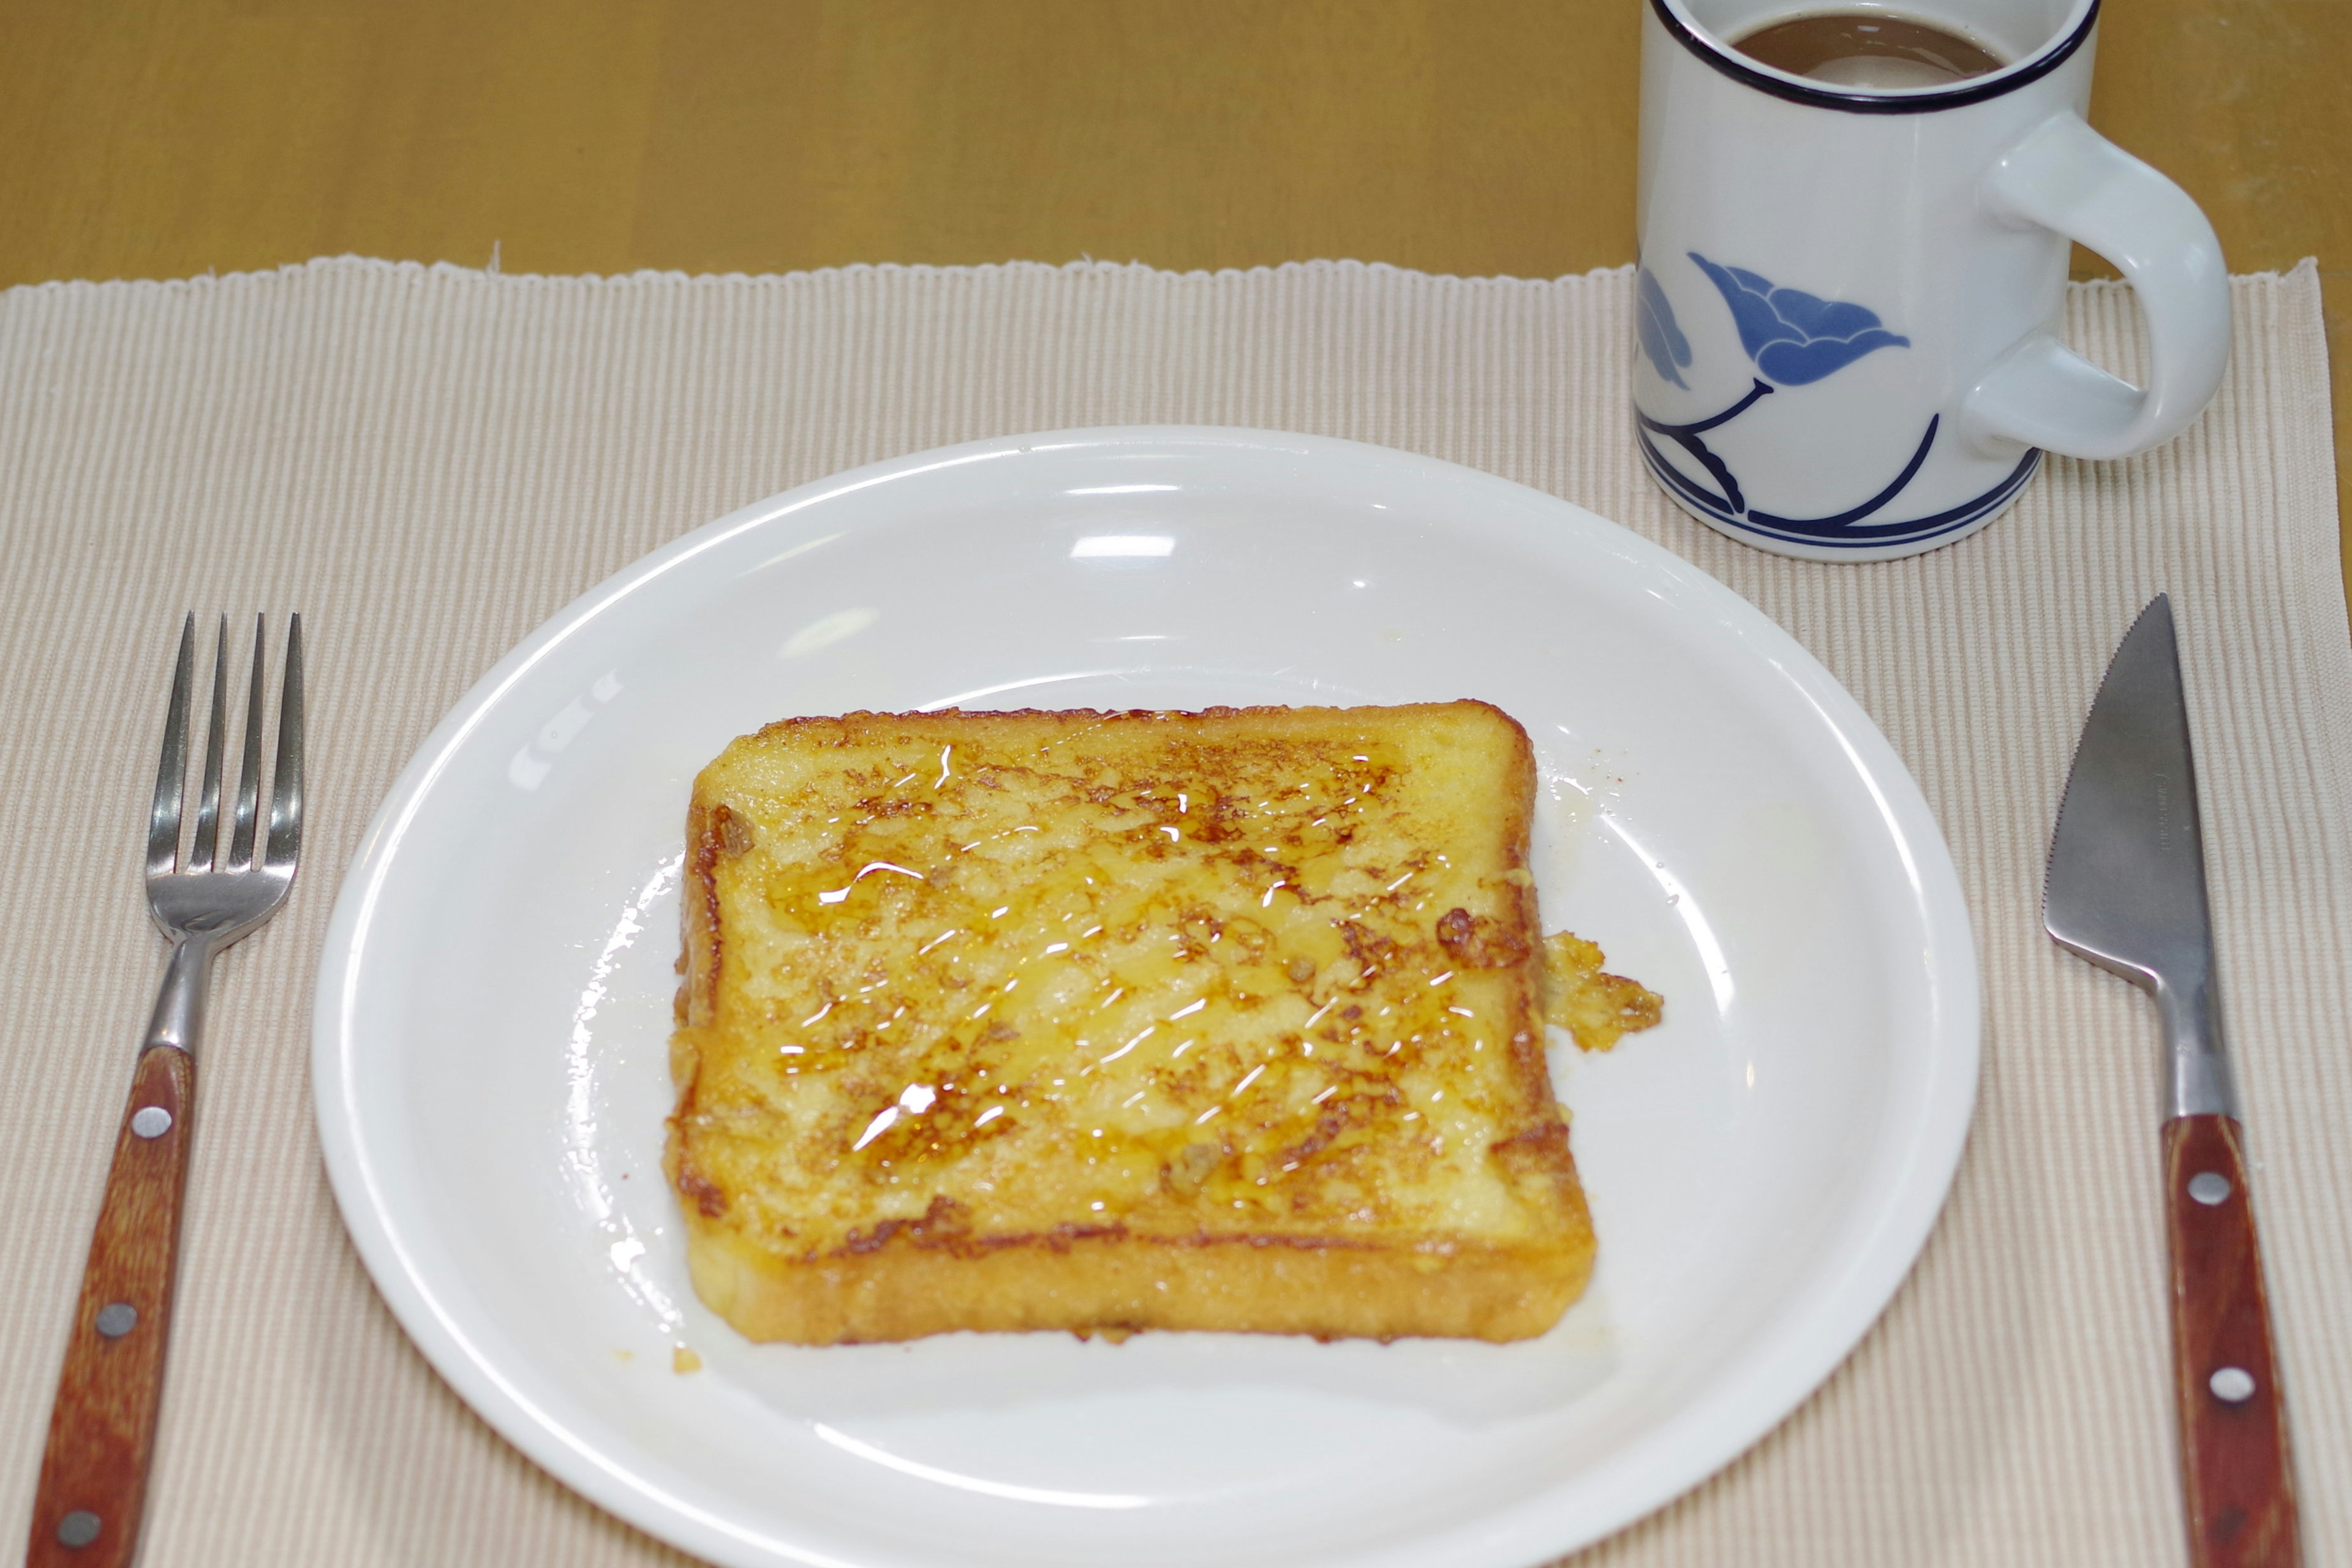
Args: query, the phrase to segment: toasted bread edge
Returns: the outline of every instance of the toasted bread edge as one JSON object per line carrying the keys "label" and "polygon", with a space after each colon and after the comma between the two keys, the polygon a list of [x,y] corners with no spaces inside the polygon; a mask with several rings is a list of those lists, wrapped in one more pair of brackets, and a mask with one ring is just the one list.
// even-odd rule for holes
{"label": "toasted bread edge", "polygon": [[1547,1332],[1588,1283],[1596,1248],[1579,1194],[1576,1226],[1557,1244],[1507,1247],[1460,1243],[1441,1250],[1371,1245],[1299,1245],[1294,1238],[1247,1237],[1171,1240],[1120,1233],[993,1239],[976,1247],[898,1236],[872,1250],[798,1260],[770,1253],[740,1233],[687,1208],[689,1272],[701,1300],[751,1339],[813,1345],[906,1340],[948,1331],[1193,1330],[1390,1339],[1425,1336],[1514,1342]]}

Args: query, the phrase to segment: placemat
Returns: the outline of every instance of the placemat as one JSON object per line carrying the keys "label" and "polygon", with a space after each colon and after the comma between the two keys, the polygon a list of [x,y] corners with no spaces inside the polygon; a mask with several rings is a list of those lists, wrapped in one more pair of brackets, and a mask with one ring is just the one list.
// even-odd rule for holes
{"label": "placemat", "polygon": [[[2337,563],[2326,368],[2315,270],[2234,279],[2235,351],[2221,396],[2188,437],[2126,463],[2051,462],[2011,514],[1958,545],[1893,564],[1821,566],[1762,555],[1692,523],[1650,487],[1628,438],[1631,270],[1544,281],[1445,279],[1343,262],[1180,276],[1132,266],[866,268],[770,278],[532,279],[350,258],[181,283],[53,284],[0,293],[0,960],[9,979],[0,1062],[0,1542],[23,1540],[51,1393],[135,1044],[161,965],[136,873],[169,658],[184,611],[302,610],[310,636],[311,805],[305,869],[287,912],[221,963],[205,1057],[180,1300],[143,1561],[170,1568],[683,1563],[554,1484],[470,1415],[405,1342],[355,1260],[321,1173],[306,1071],[311,983],[339,877],[398,766],[475,678],[547,615],[646,550],[743,503],[862,461],[985,435],[1139,421],[1276,426],[1390,444],[1494,471],[1580,503],[1683,553],[1762,606],[1846,682],[1916,772],[1954,848],[1981,947],[1988,1022],[1979,1121],[1948,1209],[1913,1278],[1849,1363],[1783,1427],[1713,1480],[1579,1563],[2143,1568],[2185,1561],[2169,1415],[2154,1015],[2137,993],[2055,950],[2037,923],[2045,836],[2083,714],[2116,640],[2154,592],[2175,595],[2200,753],[2228,1016],[2239,1059],[2313,1564],[2352,1563],[2352,862],[2338,831],[2352,783],[2352,656]],[[2095,283],[2070,291],[2073,341],[2127,375],[2145,355],[2127,292]]]}

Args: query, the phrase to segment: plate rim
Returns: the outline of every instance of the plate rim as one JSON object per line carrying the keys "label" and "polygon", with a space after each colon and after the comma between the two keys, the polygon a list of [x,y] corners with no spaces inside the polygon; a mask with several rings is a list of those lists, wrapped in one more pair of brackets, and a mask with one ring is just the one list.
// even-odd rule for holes
{"label": "plate rim", "polygon": [[353,1007],[374,907],[405,831],[471,733],[538,663],[621,600],[736,536],[867,489],[953,467],[1041,454],[1104,453],[1118,447],[1274,453],[1316,461],[1387,464],[1533,502],[1695,597],[1698,605],[1764,642],[1846,745],[1853,770],[1875,787],[1882,822],[1908,854],[1913,887],[1929,932],[1927,1037],[1936,1048],[1922,1079],[1920,1108],[1950,1107],[1927,1146],[1915,1146],[1905,1180],[1878,1211],[1876,1236],[1853,1251],[1824,1325],[1817,1313],[1806,1354],[1751,1364],[1707,1391],[1677,1422],[1711,1426],[1716,1439],[1675,1449],[1645,1442],[1600,1467],[1621,1474],[1611,1502],[1574,1526],[1547,1521],[1547,1492],[1532,1492],[1478,1519],[1476,1541],[1462,1539],[1465,1524],[1357,1554],[1360,1563],[1445,1562],[1519,1565],[1584,1547],[1618,1532],[1711,1479],[1768,1436],[1836,1374],[1886,1311],[1933,1239],[1973,1126],[1981,1071],[1981,979],[1976,936],[1949,847],[1915,777],[1866,710],[1816,657],[1759,606],[1685,557],[1573,501],[1485,470],[1397,447],[1298,432],[1222,426],[1140,425],[1078,427],[987,437],[880,459],[792,487],[693,528],[621,567],[543,620],[478,678],[418,743],[375,809],[340,884],[321,949],[310,1023],[314,1120],[337,1208],[371,1280],[411,1342],[452,1391],[503,1438],[581,1498],[680,1550],[725,1563],[790,1562],[862,1568],[916,1558],[836,1558],[726,1521],[640,1475],[531,1402],[443,1309],[396,1232],[369,1165],[364,1112],[352,1095]]}

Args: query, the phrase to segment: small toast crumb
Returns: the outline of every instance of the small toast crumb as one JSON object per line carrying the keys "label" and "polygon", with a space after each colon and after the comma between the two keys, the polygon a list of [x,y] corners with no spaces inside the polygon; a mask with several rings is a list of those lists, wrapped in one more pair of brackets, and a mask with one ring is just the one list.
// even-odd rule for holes
{"label": "small toast crumb", "polygon": [[1634,981],[1601,971],[1606,956],[1599,946],[1564,930],[1543,939],[1544,1014],[1546,1024],[1568,1030],[1580,1048],[1588,1052],[1608,1052],[1623,1035],[1648,1029],[1662,1021],[1664,999]]}

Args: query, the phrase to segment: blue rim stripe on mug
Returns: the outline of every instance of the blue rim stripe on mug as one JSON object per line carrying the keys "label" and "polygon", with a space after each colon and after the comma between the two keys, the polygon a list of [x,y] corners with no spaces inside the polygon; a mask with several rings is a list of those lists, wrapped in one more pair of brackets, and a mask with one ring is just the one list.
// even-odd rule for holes
{"label": "blue rim stripe on mug", "polygon": [[1727,510],[1722,499],[1688,479],[1666,461],[1644,431],[1636,428],[1636,437],[1645,462],[1656,479],[1688,506],[1728,529],[1830,550],[1864,550],[1915,543],[1962,530],[2002,510],[2034,473],[2043,454],[2039,448],[2029,450],[2009,475],[1985,493],[1942,512],[1895,523],[1873,525],[1878,531],[1839,538],[1766,527]]}
{"label": "blue rim stripe on mug", "polygon": [[1931,112],[1989,100],[2038,79],[2061,66],[2086,42],[2099,16],[2100,0],[2093,0],[2074,28],[2063,38],[2015,67],[1946,89],[1890,94],[1849,91],[1812,85],[1742,62],[1727,44],[1721,46],[1697,32],[1671,9],[1666,0],[1651,0],[1652,9],[1670,36],[1722,73],[1755,89],[1792,101],[1860,114],[1908,114]]}

